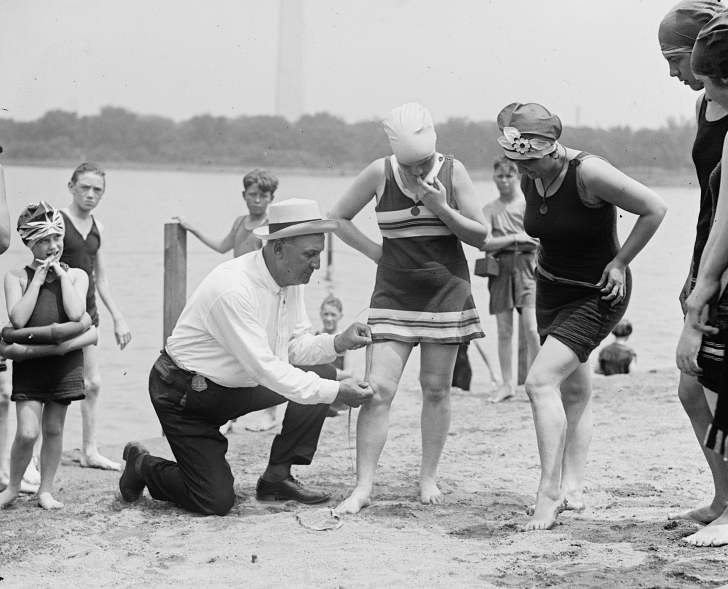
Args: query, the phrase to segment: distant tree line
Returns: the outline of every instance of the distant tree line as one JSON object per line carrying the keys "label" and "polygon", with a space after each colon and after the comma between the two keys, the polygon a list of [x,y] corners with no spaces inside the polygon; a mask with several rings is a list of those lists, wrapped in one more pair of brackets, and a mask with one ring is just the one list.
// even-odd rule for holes
{"label": "distant tree line", "polygon": [[[303,116],[295,123],[274,116],[245,116],[232,119],[202,115],[179,123],[160,116],[139,115],[121,108],[104,107],[99,115],[83,116],[60,110],[50,111],[36,121],[20,122],[0,118],[0,140],[6,161],[48,163],[60,161],[96,161],[101,163],[159,165],[206,165],[280,168],[355,169],[391,152],[380,122],[373,120],[349,124],[327,113]],[[562,140],[564,144],[601,155],[620,168],[653,167],[679,171],[691,168],[691,147],[695,132],[692,122],[670,121],[665,127],[655,130],[624,127],[597,129],[587,127],[565,128]],[[494,121],[475,122],[460,117],[437,125],[438,149],[444,153],[453,153],[471,170],[490,168],[493,158],[502,153],[496,140],[500,133]]]}

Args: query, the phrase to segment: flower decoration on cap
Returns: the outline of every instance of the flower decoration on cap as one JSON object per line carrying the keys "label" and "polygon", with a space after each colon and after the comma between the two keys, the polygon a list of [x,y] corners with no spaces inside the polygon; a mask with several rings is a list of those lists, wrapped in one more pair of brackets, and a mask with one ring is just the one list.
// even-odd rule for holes
{"label": "flower decoration on cap", "polygon": [[59,235],[63,236],[65,233],[65,226],[63,218],[59,210],[49,205],[46,202],[42,201],[38,203],[29,205],[21,214],[18,220],[17,230],[24,244],[32,247],[32,243],[51,235]]}
{"label": "flower decoration on cap", "polygon": [[559,117],[550,113],[547,109],[536,103],[512,103],[500,111],[497,121],[503,135],[497,140],[503,148],[508,159],[538,159],[555,151],[557,147],[557,139],[561,136],[562,126]]}
{"label": "flower decoration on cap", "polygon": [[[550,147],[555,149],[555,144],[547,140],[534,137],[529,139],[521,135],[519,130],[514,127],[505,127],[503,130],[504,135],[498,139],[499,143],[505,150],[514,151],[522,155],[531,153],[531,157],[540,157],[550,152],[554,150],[547,151]],[[541,155],[534,155],[537,153]]]}

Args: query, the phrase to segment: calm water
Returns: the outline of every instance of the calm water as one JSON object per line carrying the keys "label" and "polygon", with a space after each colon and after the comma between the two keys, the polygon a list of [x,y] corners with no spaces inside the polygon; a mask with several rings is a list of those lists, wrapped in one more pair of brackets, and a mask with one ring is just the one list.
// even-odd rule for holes
{"label": "calm water", "polygon": [[[243,211],[241,175],[226,173],[112,170],[107,174],[107,191],[96,212],[105,228],[103,243],[113,297],[126,318],[134,339],[123,352],[115,345],[111,317],[101,303],[102,392],[99,438],[101,444],[118,444],[133,438],[146,438],[158,435],[160,430],[146,388],[148,373],[162,345],[163,225],[179,214],[195,221],[200,228],[222,236]],[[639,369],[643,370],[674,365],[674,349],[683,321],[676,296],[686,276],[692,247],[698,195],[696,190],[682,187],[658,188],[670,209],[659,233],[632,265],[635,283],[628,315],[636,328],[631,341],[638,354]],[[335,241],[332,281],[327,281],[325,264],[307,287],[307,307],[314,326],[319,328],[318,307],[328,292],[334,292],[344,303],[344,326],[355,319],[364,321],[375,274],[375,265],[340,241]],[[12,223],[25,205],[42,199],[57,207],[66,206],[71,199],[65,187],[72,170],[10,166],[5,169]],[[354,177],[281,175],[277,201],[293,197],[317,199],[324,215]],[[216,254],[188,235],[188,295],[214,266],[233,256]],[[484,345],[496,353],[495,320],[487,314],[487,291],[485,279],[473,277],[473,290],[487,336]],[[12,268],[29,263],[30,254],[15,233],[10,251],[0,258],[0,273]],[[80,414],[77,403],[72,405],[67,422],[66,449],[80,446]],[[356,220],[372,238],[380,240],[371,203]],[[497,191],[490,181],[475,182],[484,203],[497,197]],[[623,242],[635,218],[624,212],[620,222],[620,237]],[[418,362],[415,353],[404,376],[415,379]],[[482,361],[471,351],[471,360],[475,372],[484,371]],[[363,376],[363,350],[354,354],[360,372]],[[8,321],[3,297],[0,293],[2,321]],[[466,246],[468,258],[472,260],[481,254]]]}

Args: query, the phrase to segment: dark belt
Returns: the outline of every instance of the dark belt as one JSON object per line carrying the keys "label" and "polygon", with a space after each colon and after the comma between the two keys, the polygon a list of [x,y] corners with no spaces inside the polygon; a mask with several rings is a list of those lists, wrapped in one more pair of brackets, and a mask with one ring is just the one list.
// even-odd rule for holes
{"label": "dark belt", "polygon": [[542,276],[548,280],[553,282],[589,288],[591,289],[602,290],[603,287],[587,282],[574,280],[558,277],[549,272],[545,270],[538,264],[536,265],[537,270]]}

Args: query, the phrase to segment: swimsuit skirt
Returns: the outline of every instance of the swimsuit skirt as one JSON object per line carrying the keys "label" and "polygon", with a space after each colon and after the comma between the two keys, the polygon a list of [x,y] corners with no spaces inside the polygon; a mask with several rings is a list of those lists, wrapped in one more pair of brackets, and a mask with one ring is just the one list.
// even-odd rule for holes
{"label": "swimsuit skirt", "polygon": [[[385,160],[386,184],[382,195],[375,208],[379,227],[383,237],[383,254],[378,266],[375,285],[371,300],[368,322],[371,328],[373,341],[398,341],[410,343],[463,344],[473,339],[484,337],[470,289],[470,274],[460,241],[444,223],[421,203],[416,203],[401,191],[395,179],[391,160],[388,156]],[[448,192],[451,201],[453,156],[446,156],[446,161],[438,176]]]}
{"label": "swimsuit skirt", "polygon": [[619,304],[612,306],[612,301],[605,301],[599,288],[558,282],[563,279],[592,284],[598,282],[606,265],[614,259],[620,248],[616,232],[616,208],[605,201],[596,206],[588,206],[579,195],[578,170],[582,160],[593,156],[582,151],[569,164],[566,176],[556,193],[546,199],[547,211],[541,214],[543,199],[537,190],[533,180],[524,175],[521,183],[527,202],[523,226],[529,235],[541,239],[537,265],[556,279],[552,281],[537,269],[536,304],[537,325],[542,345],[549,335],[560,341],[572,350],[582,363],[587,361],[590,355],[623,317],[629,302],[632,282],[630,271],[627,267],[625,279],[626,296]]}
{"label": "swimsuit skirt", "polygon": [[[75,350],[62,356],[52,356],[13,362],[11,400],[16,401],[34,400],[44,402],[52,401],[62,404],[70,404],[71,401],[85,399],[85,392],[83,374],[84,359],[82,350]],[[62,304],[61,281],[57,279],[41,286],[35,307],[26,327],[39,327],[70,321]],[[34,275],[34,270],[26,267],[29,284]]]}

